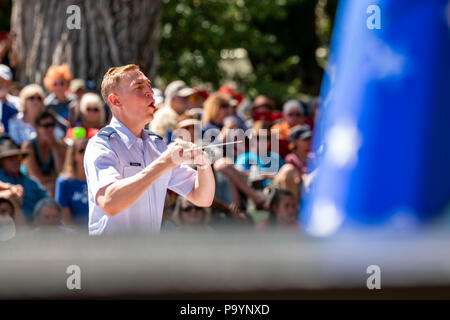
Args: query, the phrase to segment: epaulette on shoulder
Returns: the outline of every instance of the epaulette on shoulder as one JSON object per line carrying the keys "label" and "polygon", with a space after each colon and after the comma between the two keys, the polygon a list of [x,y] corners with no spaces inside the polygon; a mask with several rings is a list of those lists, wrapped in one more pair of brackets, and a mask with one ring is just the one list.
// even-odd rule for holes
{"label": "epaulette on shoulder", "polygon": [[148,130],[145,130],[149,136],[155,136],[161,140],[163,140],[163,137],[157,134],[152,131]]}
{"label": "epaulette on shoulder", "polygon": [[113,133],[116,133],[116,130],[111,127],[107,126],[99,130],[98,135],[102,136],[106,136],[106,137],[110,138]]}

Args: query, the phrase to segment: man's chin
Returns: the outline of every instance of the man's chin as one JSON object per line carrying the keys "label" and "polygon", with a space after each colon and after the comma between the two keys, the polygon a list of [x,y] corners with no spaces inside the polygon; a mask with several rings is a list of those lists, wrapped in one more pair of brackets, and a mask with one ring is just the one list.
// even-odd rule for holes
{"label": "man's chin", "polygon": [[152,114],[146,117],[146,124],[149,124],[154,118],[153,114]]}

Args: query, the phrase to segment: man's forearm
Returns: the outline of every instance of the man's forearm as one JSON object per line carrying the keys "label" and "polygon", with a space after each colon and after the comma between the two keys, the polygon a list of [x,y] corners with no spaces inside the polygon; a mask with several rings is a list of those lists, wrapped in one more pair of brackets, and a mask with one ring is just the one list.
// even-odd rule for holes
{"label": "man's forearm", "polygon": [[193,203],[198,206],[207,207],[211,206],[214,199],[215,191],[215,182],[213,172],[210,166],[205,169],[198,169],[198,173],[193,190],[188,194],[187,199]]}
{"label": "man's forearm", "polygon": [[125,210],[135,203],[154,182],[165,172],[173,168],[170,164],[160,159],[157,159],[148,166],[138,173],[130,177],[119,180],[100,190],[97,194],[97,202],[106,214],[112,216],[120,212]]}

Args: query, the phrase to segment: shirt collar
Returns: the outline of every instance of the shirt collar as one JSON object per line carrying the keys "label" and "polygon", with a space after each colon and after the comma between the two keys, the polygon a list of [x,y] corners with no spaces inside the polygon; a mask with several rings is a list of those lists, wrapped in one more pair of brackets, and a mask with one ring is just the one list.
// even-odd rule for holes
{"label": "shirt collar", "polygon": [[[122,140],[125,144],[129,150],[132,146],[138,139],[125,125],[116,118],[113,116],[109,125],[110,126],[116,130]],[[143,129],[141,135],[141,136],[143,140],[147,140],[149,138],[147,133]]]}

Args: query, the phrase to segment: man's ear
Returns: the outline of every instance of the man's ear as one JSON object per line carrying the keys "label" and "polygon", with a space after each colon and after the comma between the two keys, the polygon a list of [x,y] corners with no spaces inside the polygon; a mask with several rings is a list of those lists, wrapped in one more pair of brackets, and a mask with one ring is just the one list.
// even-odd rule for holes
{"label": "man's ear", "polygon": [[122,105],[119,98],[116,94],[112,93],[111,92],[108,96],[108,99],[112,106],[113,105],[117,107],[123,106]]}

